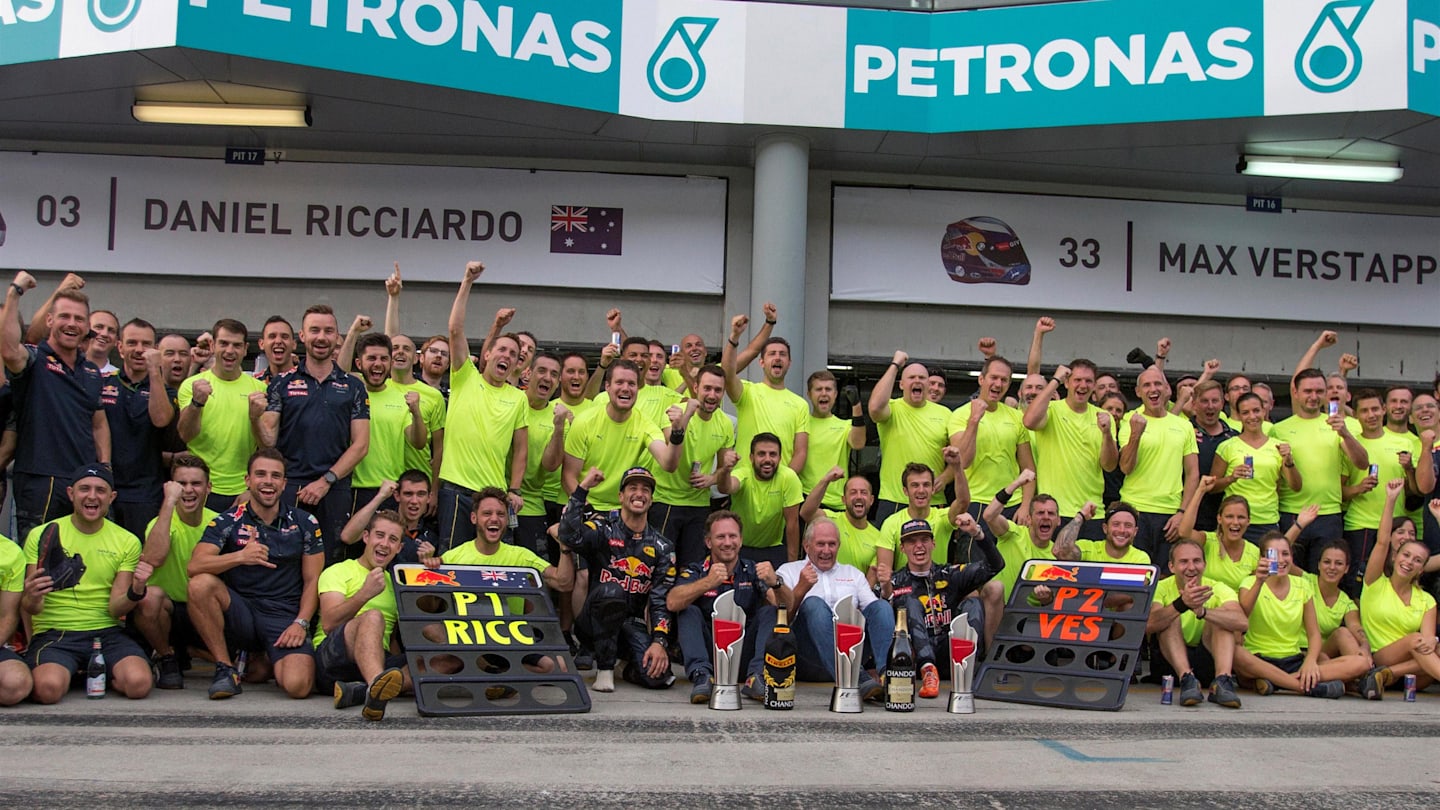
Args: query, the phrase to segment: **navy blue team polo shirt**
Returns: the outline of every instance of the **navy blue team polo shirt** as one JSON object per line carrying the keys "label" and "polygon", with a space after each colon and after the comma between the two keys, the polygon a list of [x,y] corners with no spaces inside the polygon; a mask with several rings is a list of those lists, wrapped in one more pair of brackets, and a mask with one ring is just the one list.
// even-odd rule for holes
{"label": "navy blue team polo shirt", "polygon": [[363,382],[334,365],[330,374],[322,380],[312,377],[303,363],[269,384],[267,412],[280,413],[277,447],[287,459],[286,475],[291,482],[306,483],[321,478],[350,446],[352,420],[369,420],[368,397]]}
{"label": "navy blue team polo shirt", "polygon": [[79,354],[75,367],[66,366],[46,340],[37,345],[26,347],[28,355],[25,369],[16,374],[7,373],[14,393],[18,438],[14,468],[19,473],[68,479],[75,469],[97,461],[93,420],[95,411],[101,409],[100,397],[102,381],[99,369]]}
{"label": "navy blue team polo shirt", "polygon": [[318,521],[310,514],[297,508],[280,506],[275,524],[266,524],[245,503],[217,516],[207,525],[199,542],[216,546],[222,555],[236,552],[250,542],[261,541],[268,549],[268,561],[276,566],[272,569],[261,565],[237,565],[220,575],[228,586],[247,600],[269,602],[274,606],[285,605],[298,611],[304,584],[302,563],[305,556],[325,553]]}
{"label": "navy blue team polo shirt", "polygon": [[[162,454],[166,448],[167,428],[154,427],[149,415],[150,383],[148,373],[137,383],[133,383],[120,371],[103,378],[100,400],[111,429],[112,466],[117,484],[117,501],[124,503],[153,503],[162,499],[162,483],[166,480]],[[176,394],[174,390],[167,387],[164,394],[174,406]]]}

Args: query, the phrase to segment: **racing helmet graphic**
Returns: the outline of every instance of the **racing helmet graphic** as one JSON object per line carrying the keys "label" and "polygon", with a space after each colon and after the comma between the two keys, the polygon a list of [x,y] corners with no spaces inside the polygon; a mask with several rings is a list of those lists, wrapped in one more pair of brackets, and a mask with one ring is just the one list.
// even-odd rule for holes
{"label": "racing helmet graphic", "polygon": [[1019,238],[1005,222],[991,216],[974,216],[947,225],[941,245],[942,262],[952,280],[963,283],[992,283],[1026,285],[1030,282],[1031,264]]}

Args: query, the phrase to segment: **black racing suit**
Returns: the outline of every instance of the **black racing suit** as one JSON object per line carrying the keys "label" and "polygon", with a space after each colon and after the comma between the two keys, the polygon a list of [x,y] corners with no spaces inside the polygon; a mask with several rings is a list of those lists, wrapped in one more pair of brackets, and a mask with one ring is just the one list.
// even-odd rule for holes
{"label": "black racing suit", "polygon": [[559,543],[577,551],[589,564],[593,582],[583,607],[573,624],[578,634],[595,652],[597,669],[613,669],[622,649],[632,666],[626,668],[626,677],[648,688],[667,688],[675,679],[668,671],[659,678],[650,678],[641,665],[645,651],[652,642],[668,647],[672,617],[665,603],[674,579],[674,551],[671,542],[648,525],[639,534],[626,527],[618,510],[586,520],[588,491],[578,485],[561,514],[558,532]]}
{"label": "black racing suit", "polygon": [[981,551],[983,560],[969,564],[933,566],[921,574],[904,567],[892,575],[892,606],[907,608],[909,629],[915,651],[917,666],[930,662],[940,668],[942,677],[948,677],[950,623],[958,613],[968,613],[968,622],[978,633],[976,661],[983,656],[984,606],[979,598],[965,598],[985,584],[1004,568],[1005,562],[994,541],[983,535],[972,538],[974,547]]}

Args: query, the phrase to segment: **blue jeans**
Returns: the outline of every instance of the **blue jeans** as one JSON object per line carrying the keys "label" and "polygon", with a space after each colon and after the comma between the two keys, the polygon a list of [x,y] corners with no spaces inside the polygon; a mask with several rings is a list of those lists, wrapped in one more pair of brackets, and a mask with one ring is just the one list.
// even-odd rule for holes
{"label": "blue jeans", "polygon": [[[683,656],[684,666],[687,676],[693,681],[696,674],[701,672],[714,678],[713,644],[712,625],[709,616],[704,614],[697,605],[693,604],[676,614],[677,637]],[[768,640],[773,631],[776,611],[773,606],[765,605],[753,615],[747,616],[739,673],[742,681],[749,674],[758,674],[763,667],[763,648],[757,647],[757,641],[762,632]]]}
{"label": "blue jeans", "polygon": [[[816,597],[803,599],[792,624],[797,646],[797,678],[806,681],[835,682],[835,641],[834,614],[823,599]],[[867,659],[872,668],[885,662],[894,628],[894,614],[888,602],[877,600],[862,610],[865,620]],[[862,675],[862,682],[868,677]]]}

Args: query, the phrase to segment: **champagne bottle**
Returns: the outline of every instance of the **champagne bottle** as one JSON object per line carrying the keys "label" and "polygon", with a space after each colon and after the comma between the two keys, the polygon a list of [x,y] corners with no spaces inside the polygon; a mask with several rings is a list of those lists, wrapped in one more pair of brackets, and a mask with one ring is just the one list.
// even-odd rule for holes
{"label": "champagne bottle", "polygon": [[92,650],[86,669],[86,694],[88,699],[104,699],[106,691],[106,666],[102,650],[102,644],[100,638],[96,637],[93,641]]}
{"label": "champagne bottle", "polygon": [[891,645],[885,670],[886,697],[885,710],[896,712],[912,712],[915,708],[916,686],[915,688],[916,666],[913,648],[908,629],[908,610],[904,607],[900,607],[897,614],[894,638]]}
{"label": "champagne bottle", "polygon": [[767,709],[790,710],[794,704],[796,669],[796,645],[788,624],[787,609],[781,606],[778,610],[776,625],[764,651],[765,661],[763,673],[765,684],[765,696],[763,704]]}

